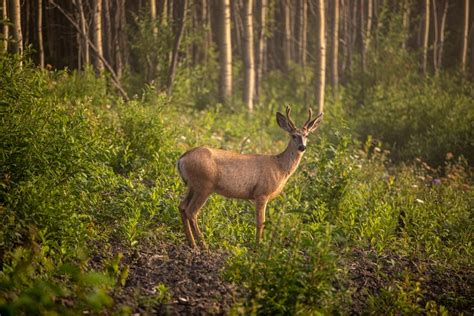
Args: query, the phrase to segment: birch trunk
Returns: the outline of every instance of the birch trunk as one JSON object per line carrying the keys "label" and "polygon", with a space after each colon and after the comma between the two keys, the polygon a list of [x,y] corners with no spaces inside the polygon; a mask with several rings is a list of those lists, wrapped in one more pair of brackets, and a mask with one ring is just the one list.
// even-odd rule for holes
{"label": "birch trunk", "polygon": [[96,55],[95,62],[96,70],[101,74],[104,70],[104,65],[102,59],[104,55],[103,52],[102,28],[102,0],[94,0],[93,28],[94,32],[93,43],[97,50]]}
{"label": "birch trunk", "polygon": [[316,99],[318,103],[319,109],[319,113],[322,113],[324,108],[325,81],[326,69],[326,37],[325,6],[325,0],[317,0],[317,10],[318,28],[316,41],[317,53],[317,58],[316,79],[317,84],[316,89]]}
{"label": "birch trunk", "polygon": [[445,31],[446,20],[447,16],[448,6],[448,0],[444,0],[444,6],[440,25],[439,38],[439,51],[437,55],[438,61],[437,60],[438,69],[442,67],[442,60],[444,51]]}
{"label": "birch trunk", "polygon": [[428,45],[429,36],[430,18],[430,0],[425,0],[424,18],[425,18],[424,22],[423,37],[422,66],[422,70],[424,72],[422,73],[426,75],[427,71],[427,67]]}
{"label": "birch trunk", "polygon": [[21,13],[20,0],[9,0],[9,5],[8,10],[10,14],[10,18],[12,30],[13,41],[10,43],[9,48],[11,52],[21,55],[23,54],[23,41],[21,25]]}
{"label": "birch trunk", "polygon": [[332,52],[332,79],[333,93],[336,97],[337,91],[339,79],[338,70],[338,63],[339,41],[339,0],[333,0],[333,32],[332,45],[333,43]]}
{"label": "birch trunk", "polygon": [[176,34],[173,48],[172,57],[168,73],[168,93],[171,94],[177,67],[179,50],[180,44],[181,44],[187,19],[188,4],[188,0],[183,0],[183,10],[179,28],[178,33]]}
{"label": "birch trunk", "polygon": [[250,113],[253,111],[253,102],[255,90],[255,74],[254,55],[253,32],[253,0],[246,0],[244,3],[245,14],[244,19],[244,53],[245,71],[244,94],[244,101]]}
{"label": "birch trunk", "polygon": [[266,50],[266,39],[265,34],[267,25],[268,0],[261,0],[260,23],[260,27],[258,43],[258,56],[257,61],[256,96],[257,99],[260,95],[260,88],[262,80],[265,60],[264,61]]}
{"label": "birch trunk", "polygon": [[466,70],[467,53],[468,43],[469,20],[469,4],[471,0],[464,0],[464,17],[463,38],[462,42],[461,61],[461,70],[464,74]]}
{"label": "birch trunk", "polygon": [[220,49],[219,48],[220,64],[220,95],[221,101],[225,104],[229,104],[231,100],[232,94],[232,61],[231,26],[231,21],[230,0],[220,0],[221,13],[220,16],[220,39],[219,43]]}
{"label": "birch trunk", "polygon": [[3,30],[3,45],[2,49],[5,54],[8,50],[8,46],[9,30],[8,24],[5,22],[8,20],[7,7],[7,0],[2,0],[2,10]]}
{"label": "birch trunk", "polygon": [[44,68],[45,64],[44,48],[43,41],[43,13],[42,6],[43,8],[42,0],[38,0],[38,4],[37,23],[37,27],[38,45],[39,63],[41,68]]}

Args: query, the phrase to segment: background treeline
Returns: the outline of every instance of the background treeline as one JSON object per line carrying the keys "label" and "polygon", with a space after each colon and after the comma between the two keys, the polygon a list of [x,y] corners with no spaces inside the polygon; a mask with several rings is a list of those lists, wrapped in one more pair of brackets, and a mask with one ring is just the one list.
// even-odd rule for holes
{"label": "background treeline", "polygon": [[[151,83],[160,91],[172,92],[176,73],[186,68],[205,67],[209,75],[205,78],[219,89],[220,102],[233,101],[233,86],[237,86],[247,107],[252,110],[254,101],[258,101],[263,78],[276,69],[286,74],[293,68],[310,69],[305,80],[313,83],[307,94],[316,95],[318,103],[324,99],[324,75],[326,71],[333,90],[354,80],[360,80],[365,87],[377,79],[373,69],[387,57],[382,54],[387,41],[395,42],[391,46],[401,54],[405,51],[416,56],[420,73],[437,74],[440,70],[457,69],[467,73],[474,60],[473,20],[474,10],[469,1],[429,0],[420,1],[356,0],[321,1],[317,0],[280,1],[154,0],[127,1],[123,0],[39,0],[35,1],[3,0],[3,46],[5,50],[20,52],[31,46],[30,56],[41,66],[49,65],[54,68],[84,69],[92,65],[97,72],[107,71],[112,81],[125,97],[146,83]],[[213,76],[216,66],[220,69],[220,77]]]}

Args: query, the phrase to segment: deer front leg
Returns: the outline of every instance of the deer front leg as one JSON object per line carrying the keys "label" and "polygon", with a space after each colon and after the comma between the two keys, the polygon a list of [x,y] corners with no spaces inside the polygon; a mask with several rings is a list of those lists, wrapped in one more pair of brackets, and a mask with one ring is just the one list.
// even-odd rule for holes
{"label": "deer front leg", "polygon": [[268,197],[260,197],[256,199],[255,198],[256,210],[256,242],[259,243],[263,236],[263,231],[265,219],[265,215],[266,207],[268,201]]}

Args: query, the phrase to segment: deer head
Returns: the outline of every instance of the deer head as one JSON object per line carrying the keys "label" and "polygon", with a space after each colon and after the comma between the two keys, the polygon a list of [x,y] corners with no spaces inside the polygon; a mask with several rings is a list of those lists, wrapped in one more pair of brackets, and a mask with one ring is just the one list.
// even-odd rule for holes
{"label": "deer head", "polygon": [[286,117],[279,112],[276,113],[276,117],[278,125],[283,129],[289,133],[291,137],[291,143],[298,151],[303,152],[306,150],[307,136],[312,132],[316,130],[319,126],[323,116],[323,113],[319,113],[315,118],[312,118],[312,111],[309,107],[308,114],[308,118],[303,127],[298,129],[295,124],[291,118],[291,109],[288,105],[286,108]]}

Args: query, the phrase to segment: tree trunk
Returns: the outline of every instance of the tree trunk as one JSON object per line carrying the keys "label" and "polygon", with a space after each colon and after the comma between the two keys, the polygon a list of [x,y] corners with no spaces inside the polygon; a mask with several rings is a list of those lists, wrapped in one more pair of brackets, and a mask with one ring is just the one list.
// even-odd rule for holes
{"label": "tree trunk", "polygon": [[114,30],[115,35],[114,40],[115,59],[116,73],[118,78],[122,78],[124,66],[126,63],[125,59],[126,53],[126,49],[125,45],[126,45],[124,36],[126,20],[125,22],[125,0],[118,0],[116,3]]}
{"label": "tree trunk", "polygon": [[9,26],[8,28],[7,19],[8,21],[7,6],[7,0],[2,0],[2,10],[3,30],[3,45],[2,49],[5,54],[8,50]]}
{"label": "tree trunk", "polygon": [[317,12],[318,28],[316,41],[317,55],[316,82],[317,82],[316,91],[316,99],[318,103],[319,109],[319,113],[322,113],[324,108],[325,81],[326,69],[326,37],[325,4],[325,0],[317,0]]}
{"label": "tree trunk", "polygon": [[168,94],[171,94],[175,77],[179,54],[179,49],[183,36],[187,18],[188,4],[188,0],[182,0],[183,4],[182,15],[178,31],[175,37],[171,61],[168,73]]}
{"label": "tree trunk", "polygon": [[103,46],[104,48],[104,58],[106,58],[109,63],[113,65],[113,61],[115,60],[113,54],[114,54],[112,42],[112,33],[111,10],[111,0],[104,0],[104,14],[105,36],[105,42]]}
{"label": "tree trunk", "polygon": [[[242,22],[240,14],[241,1],[239,0],[234,0],[232,1],[231,2],[231,16],[233,19],[234,24],[233,33],[235,37],[235,46],[236,50],[240,55],[242,52],[242,36],[243,30]],[[232,34],[232,29],[231,31],[231,36]]]}
{"label": "tree trunk", "polygon": [[263,72],[265,60],[264,60],[266,52],[266,38],[265,34],[267,26],[267,18],[268,4],[268,0],[261,0],[260,22],[260,26],[258,44],[257,72],[256,81],[256,97],[259,98],[260,94],[260,88],[263,76]]}
{"label": "tree trunk", "polygon": [[447,15],[448,7],[448,0],[444,0],[444,4],[442,16],[440,25],[439,38],[439,45],[438,49],[439,49],[437,56],[438,60],[437,63],[438,69],[442,67],[442,59],[444,50],[445,32],[446,19]]}
{"label": "tree trunk", "polygon": [[364,44],[365,48],[365,52],[367,52],[368,48],[370,45],[372,29],[373,19],[373,0],[367,0],[367,22],[365,34],[365,42]]}
{"label": "tree trunk", "polygon": [[38,0],[37,24],[38,48],[39,60],[40,68],[44,68],[45,64],[44,48],[43,41],[43,12],[42,8],[43,8],[42,0]]}
{"label": "tree trunk", "polygon": [[464,74],[466,70],[467,53],[468,43],[469,20],[469,9],[470,11],[469,4],[470,0],[464,0],[464,18],[463,37],[462,41],[461,62],[461,70]]}
{"label": "tree trunk", "polygon": [[333,0],[333,22],[332,55],[332,77],[333,95],[335,96],[337,95],[337,91],[339,79],[338,74],[338,64],[339,42],[339,0]]}
{"label": "tree trunk", "polygon": [[102,28],[102,0],[94,0],[94,10],[93,21],[94,45],[97,50],[95,61],[95,66],[98,73],[102,73],[104,70],[104,65],[102,59],[104,55],[103,52]]}
{"label": "tree trunk", "polygon": [[150,0],[150,17],[151,19],[153,36],[156,38],[158,34],[158,30],[156,22],[157,22],[157,13],[156,0]]}
{"label": "tree trunk", "polygon": [[283,40],[283,62],[285,71],[286,71],[290,68],[289,67],[291,56],[291,32],[290,5],[290,0],[286,0],[282,2],[283,10],[284,27]]}
{"label": "tree trunk", "polygon": [[364,75],[366,72],[366,35],[365,8],[365,1],[367,0],[360,0],[360,37],[361,41],[360,42],[361,64],[361,71]]}
{"label": "tree trunk", "polygon": [[231,23],[230,0],[220,0],[220,39],[219,43],[220,49],[219,48],[220,66],[220,95],[221,101],[225,104],[229,104],[231,100],[232,94],[232,60],[231,27]]}
{"label": "tree trunk", "polygon": [[433,68],[436,75],[438,72],[438,66],[437,61],[438,63],[438,58],[437,53],[438,55],[439,35],[439,28],[438,17],[437,0],[433,0],[432,2],[433,18],[433,29],[434,33],[433,48]]}
{"label": "tree trunk", "polygon": [[402,44],[402,48],[405,49],[407,48],[407,43],[409,39],[410,23],[410,1],[412,0],[404,0],[403,3],[402,23],[403,30],[405,39],[404,37]]}
{"label": "tree trunk", "polygon": [[77,0],[77,6],[79,11],[80,19],[80,23],[81,35],[82,41],[80,46],[82,50],[81,53],[83,58],[83,62],[86,67],[90,65],[90,59],[88,37],[87,23],[84,12],[82,0]]}
{"label": "tree trunk", "polygon": [[299,13],[299,29],[298,33],[299,37],[298,42],[299,49],[298,50],[299,55],[298,57],[301,67],[304,68],[306,64],[307,48],[307,31],[308,27],[307,16],[307,9],[308,5],[307,0],[300,0]]}
{"label": "tree trunk", "polygon": [[245,14],[244,21],[244,56],[245,70],[244,93],[244,101],[248,108],[249,112],[253,112],[253,102],[255,91],[255,76],[254,53],[253,30],[253,0],[246,0],[244,3]]}
{"label": "tree trunk", "polygon": [[13,40],[9,46],[10,52],[15,53],[21,55],[23,54],[23,41],[21,25],[21,13],[20,0],[9,0],[9,6],[8,10],[10,13],[10,20],[12,24],[12,30]]}
{"label": "tree trunk", "polygon": [[426,76],[427,71],[427,67],[428,45],[429,36],[430,18],[430,0],[425,0],[424,18],[425,18],[424,22],[423,37],[423,41],[422,62],[422,68],[423,74],[425,74]]}

